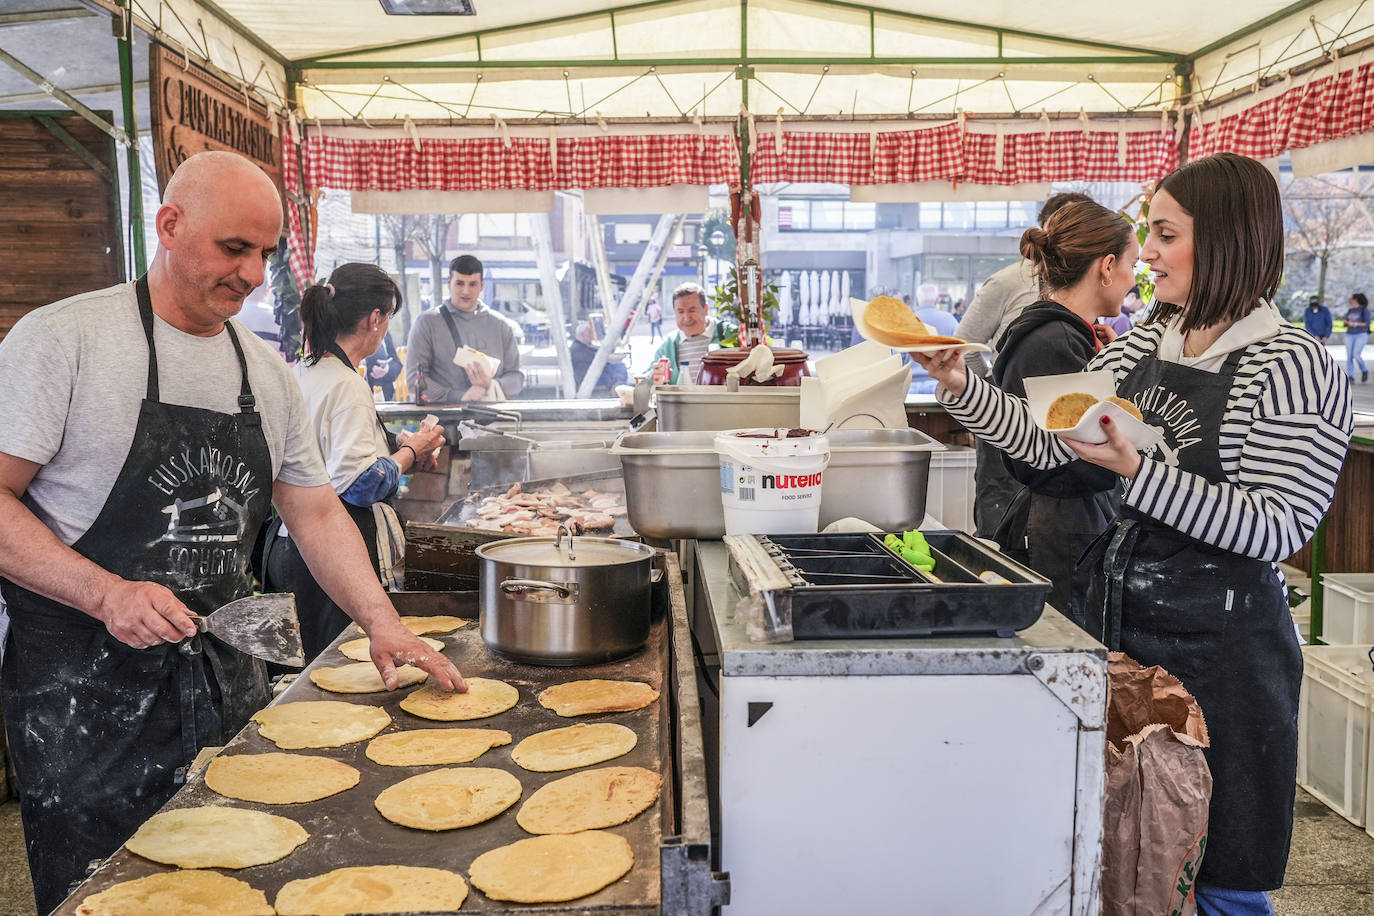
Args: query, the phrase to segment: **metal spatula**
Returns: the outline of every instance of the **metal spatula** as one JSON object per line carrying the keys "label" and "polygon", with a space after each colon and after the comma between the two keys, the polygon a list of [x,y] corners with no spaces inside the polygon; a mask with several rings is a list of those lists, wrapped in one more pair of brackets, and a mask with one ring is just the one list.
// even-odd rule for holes
{"label": "metal spatula", "polygon": [[208,632],[234,648],[267,661],[293,667],[303,667],[305,663],[300,627],[294,593],[270,593],[253,595],[231,601],[206,616],[190,615],[199,632]]}

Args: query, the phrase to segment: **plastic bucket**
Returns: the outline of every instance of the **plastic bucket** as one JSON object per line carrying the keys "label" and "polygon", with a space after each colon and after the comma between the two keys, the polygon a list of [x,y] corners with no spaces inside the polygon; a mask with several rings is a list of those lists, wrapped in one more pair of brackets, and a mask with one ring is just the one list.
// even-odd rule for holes
{"label": "plastic bucket", "polygon": [[752,428],[721,431],[712,440],[720,462],[721,494],[726,534],[815,533],[818,529],[823,472],[830,460],[829,438],[819,434],[785,439],[786,429]]}

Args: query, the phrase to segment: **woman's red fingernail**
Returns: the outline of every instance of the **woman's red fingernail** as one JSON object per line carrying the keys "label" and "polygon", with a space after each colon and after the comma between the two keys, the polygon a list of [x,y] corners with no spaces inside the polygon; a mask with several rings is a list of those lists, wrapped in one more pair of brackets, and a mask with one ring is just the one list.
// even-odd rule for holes
{"label": "woman's red fingernail", "polygon": [[1103,425],[1111,425],[1111,420],[1108,416],[1104,416],[1100,418]]}

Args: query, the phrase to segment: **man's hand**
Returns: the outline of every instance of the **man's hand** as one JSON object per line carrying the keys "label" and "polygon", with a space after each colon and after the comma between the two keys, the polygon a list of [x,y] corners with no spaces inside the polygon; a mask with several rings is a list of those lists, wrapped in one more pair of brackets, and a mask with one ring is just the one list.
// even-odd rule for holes
{"label": "man's hand", "polygon": [[442,689],[448,691],[467,692],[467,685],[457,669],[447,657],[433,649],[399,623],[399,619],[393,616],[394,624],[390,621],[376,627],[369,633],[371,657],[388,690],[396,689],[398,679],[395,668],[399,664],[413,664],[428,672],[433,682]]}
{"label": "man's hand", "polygon": [[957,349],[943,349],[930,354],[912,353],[913,359],[926,369],[929,376],[942,383],[946,390],[956,398],[962,395],[967,386],[967,371],[962,356]]}
{"label": "man's hand", "polygon": [[479,356],[469,361],[469,365],[463,367],[473,388],[486,388],[493,379],[485,356]]}
{"label": "man's hand", "polygon": [[131,581],[120,579],[102,595],[100,602],[92,615],[104,623],[108,631],[118,640],[136,649],[143,649],[162,644],[179,642],[182,638],[196,635],[197,630],[184,604],[168,589],[156,583]]}
{"label": "man's hand", "polygon": [[1102,416],[1100,423],[1108,438],[1107,443],[1095,444],[1061,437],[1063,442],[1084,460],[1113,471],[1126,479],[1134,479],[1139,470],[1141,462],[1140,454],[1108,416]]}
{"label": "man's hand", "polygon": [[463,401],[481,401],[488,398],[488,388],[486,384],[474,384],[467,389],[460,399]]}
{"label": "man's hand", "polygon": [[372,378],[383,378],[388,374],[390,359],[383,359],[375,362],[370,369],[370,374]]}

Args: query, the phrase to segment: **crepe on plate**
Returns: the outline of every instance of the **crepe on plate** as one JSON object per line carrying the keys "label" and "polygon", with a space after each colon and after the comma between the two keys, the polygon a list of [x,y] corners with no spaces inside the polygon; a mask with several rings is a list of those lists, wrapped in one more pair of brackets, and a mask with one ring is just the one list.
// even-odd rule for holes
{"label": "crepe on plate", "polygon": [[875,341],[890,347],[899,348],[942,345],[957,346],[966,342],[962,339],[935,334],[902,300],[886,296],[879,296],[871,300],[864,312],[863,321]]}

